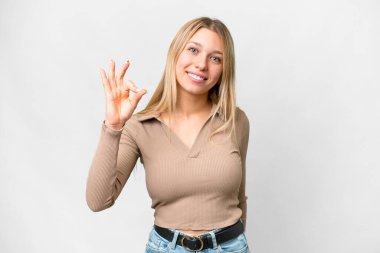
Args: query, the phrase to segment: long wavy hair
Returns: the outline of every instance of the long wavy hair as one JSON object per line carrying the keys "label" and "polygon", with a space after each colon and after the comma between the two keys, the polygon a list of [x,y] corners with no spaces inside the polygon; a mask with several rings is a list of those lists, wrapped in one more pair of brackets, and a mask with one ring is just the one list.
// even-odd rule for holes
{"label": "long wavy hair", "polygon": [[208,98],[212,103],[216,104],[216,109],[212,117],[213,119],[218,111],[224,118],[224,123],[212,132],[210,136],[225,130],[230,129],[230,134],[235,131],[235,119],[236,115],[235,111],[236,105],[235,82],[235,57],[233,39],[228,29],[223,22],[217,19],[212,19],[208,17],[201,17],[189,21],[179,30],[170,45],[167,55],[167,59],[165,69],[159,84],[147,105],[138,115],[148,115],[167,112],[170,118],[175,109],[177,98],[177,83],[175,69],[179,56],[192,36],[201,28],[206,28],[217,33],[222,41],[223,49],[222,75],[218,82],[208,91]]}

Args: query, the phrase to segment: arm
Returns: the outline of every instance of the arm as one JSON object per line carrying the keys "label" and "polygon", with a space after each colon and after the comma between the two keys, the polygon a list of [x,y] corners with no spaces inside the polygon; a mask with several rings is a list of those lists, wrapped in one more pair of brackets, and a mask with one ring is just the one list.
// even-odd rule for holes
{"label": "arm", "polygon": [[239,189],[239,193],[238,197],[239,199],[239,203],[238,207],[242,209],[242,214],[241,218],[243,222],[244,226],[244,231],[246,227],[247,211],[247,197],[245,192],[246,180],[246,159],[248,146],[249,136],[249,121],[247,117],[243,111],[239,110],[238,116],[237,114],[239,124],[236,126],[240,129],[237,129],[237,140],[239,144],[240,154],[241,154],[242,172],[242,181]]}
{"label": "arm", "polygon": [[97,212],[111,207],[114,203],[128,179],[134,167],[139,156],[139,150],[132,136],[132,131],[129,126],[129,121],[126,122],[124,129],[116,130],[105,125],[103,120],[100,139],[88,175],[86,191],[86,198],[87,204],[92,211]]}
{"label": "arm", "polygon": [[[130,64],[128,60],[115,77],[115,62],[111,59],[110,69],[107,75],[104,69],[101,69],[101,75],[106,98],[106,116],[102,126],[101,135],[90,169],[87,180],[86,197],[87,204],[92,211],[101,211],[113,205],[129,177],[133,169],[140,154],[139,150],[133,138],[137,133],[131,127],[135,121],[131,119],[133,112],[141,98],[147,91],[143,89],[138,89],[132,81],[123,82],[124,76]],[[130,91],[135,93],[131,98]]]}

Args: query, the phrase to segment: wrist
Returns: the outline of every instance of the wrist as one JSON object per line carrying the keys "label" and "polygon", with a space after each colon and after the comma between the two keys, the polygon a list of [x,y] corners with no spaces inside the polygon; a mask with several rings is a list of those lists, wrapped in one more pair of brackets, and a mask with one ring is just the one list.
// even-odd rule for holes
{"label": "wrist", "polygon": [[106,126],[115,130],[119,130],[122,129],[125,123],[111,124],[106,121],[104,121],[104,123]]}

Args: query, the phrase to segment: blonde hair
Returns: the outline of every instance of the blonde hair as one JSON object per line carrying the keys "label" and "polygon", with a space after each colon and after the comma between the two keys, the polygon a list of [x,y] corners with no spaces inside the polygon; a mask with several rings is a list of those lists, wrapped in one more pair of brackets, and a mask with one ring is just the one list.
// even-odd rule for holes
{"label": "blonde hair", "polygon": [[165,69],[159,84],[145,109],[138,113],[140,115],[147,115],[166,112],[171,116],[174,111],[177,99],[176,78],[175,67],[180,54],[184,49],[187,43],[194,34],[201,28],[206,28],[217,33],[221,39],[224,50],[223,55],[222,74],[220,79],[216,85],[209,91],[208,98],[211,102],[216,104],[216,109],[212,117],[214,118],[218,111],[223,115],[225,123],[213,131],[210,136],[229,128],[231,130],[230,134],[235,131],[235,111],[236,105],[235,82],[235,58],[233,40],[228,28],[219,20],[206,17],[201,17],[189,21],[179,30],[171,43],[168,51]]}

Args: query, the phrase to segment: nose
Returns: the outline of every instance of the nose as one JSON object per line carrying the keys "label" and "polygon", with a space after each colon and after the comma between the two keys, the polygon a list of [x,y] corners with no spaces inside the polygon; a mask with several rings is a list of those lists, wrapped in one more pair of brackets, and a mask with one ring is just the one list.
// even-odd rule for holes
{"label": "nose", "polygon": [[195,62],[195,67],[200,70],[203,71],[207,70],[208,66],[207,65],[207,56],[205,56],[200,54],[196,57]]}

